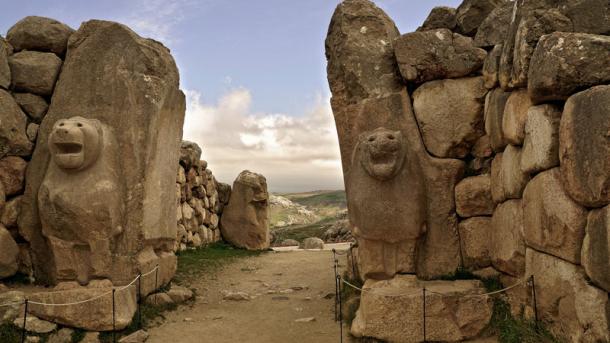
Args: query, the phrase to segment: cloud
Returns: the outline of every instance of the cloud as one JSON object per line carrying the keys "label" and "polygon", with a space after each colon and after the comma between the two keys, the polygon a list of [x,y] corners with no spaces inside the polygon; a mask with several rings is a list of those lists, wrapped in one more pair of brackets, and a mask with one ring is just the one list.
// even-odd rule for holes
{"label": "cloud", "polygon": [[167,45],[171,45],[177,36],[174,31],[175,26],[185,19],[185,15],[192,4],[192,0],[175,0],[171,1],[163,0],[135,0],[129,16],[120,20],[140,34],[142,36],[152,38],[162,42]]}
{"label": "cloud", "polygon": [[268,113],[251,113],[252,93],[246,88],[237,88],[228,92],[215,104],[206,104],[202,99],[201,94],[195,91],[186,91],[187,101],[187,111],[184,129],[184,138],[196,142],[202,147],[203,155],[216,176],[221,181],[231,183],[241,170],[248,169],[266,175],[270,190],[282,192],[305,191],[323,189],[342,189],[343,184],[337,135],[328,97],[317,96],[310,109],[299,115]]}

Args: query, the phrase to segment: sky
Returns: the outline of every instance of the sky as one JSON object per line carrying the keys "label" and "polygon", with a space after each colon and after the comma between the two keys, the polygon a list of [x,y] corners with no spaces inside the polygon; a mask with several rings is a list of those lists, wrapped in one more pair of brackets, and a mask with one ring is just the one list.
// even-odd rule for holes
{"label": "sky", "polygon": [[[295,192],[328,189],[344,189],[337,136],[329,101],[330,97],[325,68],[324,42],[331,16],[339,0],[45,0],[9,1],[1,0],[0,35],[4,36],[12,25],[29,14],[50,17],[77,29],[84,20],[95,19],[113,20],[126,24],[139,34],[160,41],[170,48],[180,70],[181,88],[188,98],[183,138],[200,144],[204,158],[219,181],[231,183],[241,170],[248,169],[265,175],[271,192]],[[413,32],[423,21],[434,6],[458,6],[461,0],[376,0],[376,4],[387,12],[402,33]]]}

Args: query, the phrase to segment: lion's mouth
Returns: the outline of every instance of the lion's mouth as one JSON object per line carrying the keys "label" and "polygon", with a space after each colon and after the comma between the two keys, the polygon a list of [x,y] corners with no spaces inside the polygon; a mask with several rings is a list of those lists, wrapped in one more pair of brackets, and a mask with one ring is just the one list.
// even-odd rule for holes
{"label": "lion's mouth", "polygon": [[395,151],[387,152],[389,151],[379,151],[371,153],[371,162],[375,165],[394,165],[397,159],[397,152]]}
{"label": "lion's mouth", "polygon": [[83,151],[82,150],[83,147],[81,143],[71,142],[56,142],[55,145],[58,154],[67,155],[79,154]]}

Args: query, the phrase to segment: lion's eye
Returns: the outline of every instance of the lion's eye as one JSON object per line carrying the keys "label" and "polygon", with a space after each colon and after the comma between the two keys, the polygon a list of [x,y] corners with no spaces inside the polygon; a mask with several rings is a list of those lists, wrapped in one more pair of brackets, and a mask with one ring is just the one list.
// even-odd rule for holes
{"label": "lion's eye", "polygon": [[64,126],[64,123],[60,123],[59,126],[62,127]]}
{"label": "lion's eye", "polygon": [[375,137],[373,136],[372,136],[368,138],[368,141],[371,142],[375,141]]}
{"label": "lion's eye", "polygon": [[393,134],[389,134],[388,133],[387,138],[391,140],[395,139],[395,136]]}
{"label": "lion's eye", "polygon": [[83,125],[81,123],[77,123],[77,127],[82,127]]}

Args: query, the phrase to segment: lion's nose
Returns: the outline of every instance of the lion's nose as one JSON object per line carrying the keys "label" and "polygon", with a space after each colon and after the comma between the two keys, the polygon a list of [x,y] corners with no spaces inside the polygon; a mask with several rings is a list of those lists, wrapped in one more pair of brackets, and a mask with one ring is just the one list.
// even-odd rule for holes
{"label": "lion's nose", "polygon": [[57,130],[57,134],[59,134],[61,136],[65,136],[69,134],[69,130],[68,129],[64,129],[62,128]]}

